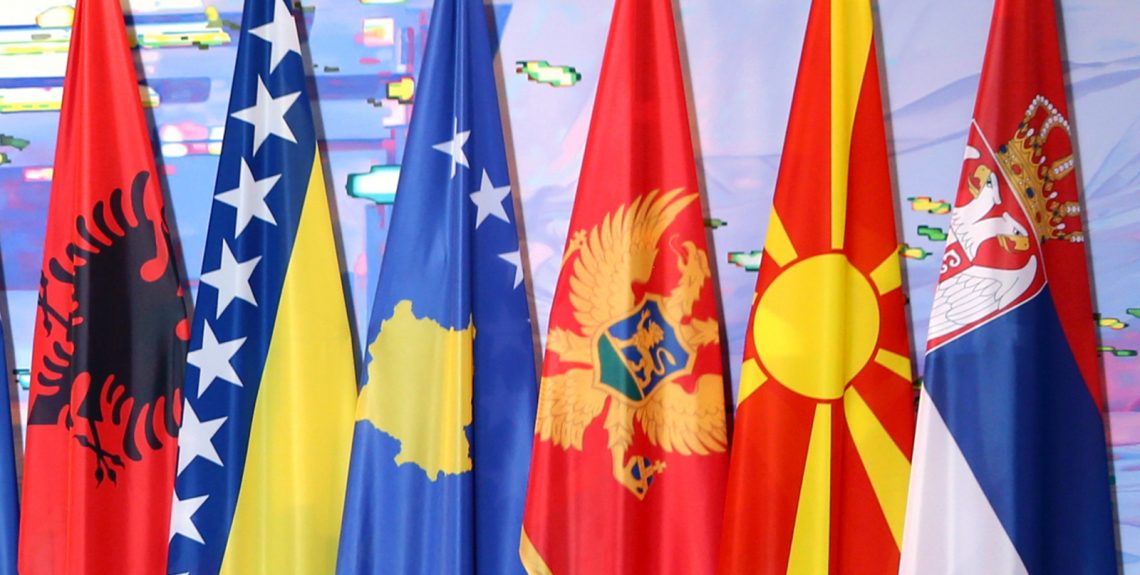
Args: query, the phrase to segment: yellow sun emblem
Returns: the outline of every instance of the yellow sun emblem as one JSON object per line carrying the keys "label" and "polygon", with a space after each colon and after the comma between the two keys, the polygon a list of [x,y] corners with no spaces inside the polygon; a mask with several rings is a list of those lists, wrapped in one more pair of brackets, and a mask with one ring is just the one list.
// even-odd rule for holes
{"label": "yellow sun emblem", "polygon": [[565,449],[582,449],[585,431],[608,405],[605,422],[614,478],[640,500],[644,498],[654,477],[664,471],[666,462],[628,453],[633,442],[635,418],[651,444],[671,453],[704,455],[724,452],[727,444],[723,380],[720,374],[700,375],[691,393],[678,380],[691,374],[699,347],[719,344],[719,326],[715,318],[694,318],[691,313],[703,286],[711,277],[707,253],[691,241],[665,242],[676,255],[676,281],[669,294],[635,293],[634,286],[649,286],[662,237],[673,219],[699,197],[679,188],[665,193],[653,191],[608,214],[598,226],[574,234],[563,263],[573,261],[569,297],[579,329],[552,328],[546,350],[573,367],[561,372],[543,375],[535,435]]}

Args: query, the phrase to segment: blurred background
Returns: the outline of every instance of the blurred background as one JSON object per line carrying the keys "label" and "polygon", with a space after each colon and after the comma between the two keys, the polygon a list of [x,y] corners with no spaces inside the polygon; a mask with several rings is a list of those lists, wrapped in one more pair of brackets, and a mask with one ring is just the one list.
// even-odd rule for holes
{"label": "blurred background", "polygon": [[[1107,390],[1119,525],[1126,572],[1140,574],[1140,266],[1140,31],[1140,3],[1111,0],[1061,1],[1072,112],[1088,219],[1102,362]],[[697,141],[697,161],[704,183],[735,381],[782,146],[809,5],[801,0],[677,0]],[[303,5],[329,187],[336,200],[356,323],[365,327],[386,235],[431,12],[431,0],[304,0]],[[876,8],[881,60],[915,350],[923,350],[927,321],[988,32],[993,0],[880,0]],[[521,200],[539,333],[544,336],[587,133],[613,0],[488,0],[499,44],[497,72],[517,196]],[[8,350],[16,366],[21,412],[26,406],[32,330],[73,1],[64,0],[5,0],[0,22],[0,305],[11,336]],[[242,0],[123,0],[143,71],[143,99],[153,118],[190,286],[196,289],[227,108]]]}

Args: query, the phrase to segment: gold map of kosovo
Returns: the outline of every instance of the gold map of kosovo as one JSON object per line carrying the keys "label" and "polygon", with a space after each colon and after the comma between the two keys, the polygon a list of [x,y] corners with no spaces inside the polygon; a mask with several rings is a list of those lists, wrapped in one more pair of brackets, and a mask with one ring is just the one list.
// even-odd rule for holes
{"label": "gold map of kosovo", "polygon": [[472,421],[472,347],[474,336],[473,325],[459,331],[445,328],[430,318],[415,318],[410,300],[402,300],[395,305],[393,317],[383,322],[376,340],[368,347],[372,358],[368,368],[368,380],[358,400],[356,421],[368,421],[377,429],[400,441],[401,449],[395,458],[396,464],[413,463],[422,469],[431,481],[437,481],[440,473],[459,474],[473,469],[465,429]]}

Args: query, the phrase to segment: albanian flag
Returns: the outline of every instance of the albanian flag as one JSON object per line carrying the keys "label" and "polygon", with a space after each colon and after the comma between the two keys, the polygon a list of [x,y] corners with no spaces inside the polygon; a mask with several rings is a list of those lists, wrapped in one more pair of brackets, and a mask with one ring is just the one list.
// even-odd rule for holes
{"label": "albanian flag", "polygon": [[35,329],[19,557],[21,574],[164,574],[181,402],[181,380],[188,336],[185,302],[163,211],[163,200],[139,95],[139,89],[119,1],[80,0],[77,4],[67,69]]}
{"label": "albanian flag", "polygon": [[724,573],[894,573],[898,566],[914,419],[910,360],[870,2],[815,0],[812,6],[746,343],[733,446],[721,564]]}
{"label": "albanian flag", "polygon": [[671,0],[617,0],[606,51],[587,146],[551,318],[537,414],[536,435],[521,551],[529,573],[713,573],[727,470],[726,399],[716,302],[710,270]]}

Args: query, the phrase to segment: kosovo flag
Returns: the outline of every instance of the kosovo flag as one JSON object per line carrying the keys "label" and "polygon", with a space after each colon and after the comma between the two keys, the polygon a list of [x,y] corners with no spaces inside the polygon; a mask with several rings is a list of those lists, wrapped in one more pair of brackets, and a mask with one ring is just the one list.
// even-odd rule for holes
{"label": "kosovo flag", "polygon": [[248,0],[245,7],[231,97],[208,232],[188,362],[186,394],[170,533],[170,573],[281,574],[333,573],[347,475],[355,381],[353,345],[302,62],[297,26],[288,0]]}
{"label": "kosovo flag", "polygon": [[533,339],[491,58],[491,40],[481,0],[438,0],[435,5],[403,166],[369,328],[367,373],[359,396],[345,516],[337,573],[522,573],[518,551],[537,391]]}

